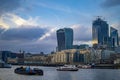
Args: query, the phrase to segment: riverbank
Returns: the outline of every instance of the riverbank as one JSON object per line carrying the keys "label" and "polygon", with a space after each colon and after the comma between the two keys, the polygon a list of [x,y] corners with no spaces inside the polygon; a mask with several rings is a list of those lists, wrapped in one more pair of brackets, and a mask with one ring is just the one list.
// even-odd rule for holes
{"label": "riverbank", "polygon": [[[120,69],[120,64],[97,64],[93,66],[92,65],[91,69]],[[42,64],[34,63],[21,63],[17,64],[13,64],[11,65],[16,65],[29,66],[41,66],[50,67],[54,67],[63,66],[65,64],[54,64],[46,63]],[[76,64],[76,66],[77,66],[77,65]]]}

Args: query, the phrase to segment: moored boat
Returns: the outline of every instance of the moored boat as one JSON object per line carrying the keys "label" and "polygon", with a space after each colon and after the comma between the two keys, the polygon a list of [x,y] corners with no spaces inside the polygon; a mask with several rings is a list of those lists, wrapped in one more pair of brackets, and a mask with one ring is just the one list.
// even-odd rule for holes
{"label": "moored boat", "polygon": [[78,71],[79,69],[74,65],[65,65],[60,67],[59,67],[55,70],[62,71]]}
{"label": "moored boat", "polygon": [[29,75],[43,75],[43,70],[39,69],[40,68],[35,68],[31,69],[30,67],[22,68],[24,67],[21,67],[17,68],[13,71],[18,74]]}
{"label": "moored boat", "polygon": [[91,69],[91,65],[79,65],[76,67],[83,69]]}

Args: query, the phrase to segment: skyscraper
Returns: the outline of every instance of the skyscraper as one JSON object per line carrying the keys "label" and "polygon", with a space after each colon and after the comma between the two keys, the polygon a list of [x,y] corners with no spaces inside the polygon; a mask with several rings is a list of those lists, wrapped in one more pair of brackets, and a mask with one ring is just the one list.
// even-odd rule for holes
{"label": "skyscraper", "polygon": [[58,47],[58,51],[64,50],[67,49],[71,49],[73,44],[73,29],[69,28],[65,28],[57,30],[57,39]]}
{"label": "skyscraper", "polygon": [[99,16],[97,19],[93,21],[92,26],[92,33],[93,43],[93,47],[96,45],[107,45],[108,44],[109,32],[109,26],[106,21],[102,20]]}
{"label": "skyscraper", "polygon": [[110,27],[110,35],[111,43],[111,47],[118,47],[119,45],[118,30],[112,27]]}

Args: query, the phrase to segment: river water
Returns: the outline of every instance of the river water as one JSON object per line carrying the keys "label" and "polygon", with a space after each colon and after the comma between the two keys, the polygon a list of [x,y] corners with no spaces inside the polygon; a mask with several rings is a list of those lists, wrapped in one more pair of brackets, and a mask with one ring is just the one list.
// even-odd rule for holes
{"label": "river water", "polygon": [[41,67],[33,66],[35,67],[43,69],[44,73],[44,75],[43,76],[35,75],[30,76],[32,75],[23,75],[15,74],[14,71],[15,68],[19,66],[14,66],[10,69],[4,68],[0,68],[0,80],[120,80],[120,70],[118,69],[78,69],[80,70],[75,72],[65,71],[56,71],[56,68],[54,67]]}

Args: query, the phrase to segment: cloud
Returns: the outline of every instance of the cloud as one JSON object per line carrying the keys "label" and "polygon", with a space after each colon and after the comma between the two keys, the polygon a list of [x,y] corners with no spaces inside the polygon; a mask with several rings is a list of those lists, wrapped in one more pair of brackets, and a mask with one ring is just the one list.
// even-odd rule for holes
{"label": "cloud", "polygon": [[40,28],[36,28],[32,27],[34,28],[13,28],[9,29],[0,35],[0,39],[3,40],[32,40],[37,39],[45,33],[45,29]]}
{"label": "cloud", "polygon": [[47,37],[51,37],[52,36],[53,38],[52,34],[53,36],[53,33],[55,33],[57,29],[58,28],[53,28],[51,29],[39,38],[38,40],[41,40],[39,41],[46,39]]}
{"label": "cloud", "polygon": [[20,7],[21,6],[21,2],[24,0],[0,0],[0,16],[5,13],[11,12],[12,11]]}
{"label": "cloud", "polygon": [[105,0],[102,4],[102,6],[107,8],[112,7],[120,6],[120,0]]}
{"label": "cloud", "polygon": [[[54,33],[54,32],[49,34],[51,35],[47,37],[42,40],[39,40],[40,36],[41,37],[48,32],[50,32],[46,29],[41,28],[37,27],[39,28],[35,27],[34,27],[32,28],[13,28],[9,29],[2,34],[0,36],[0,44],[1,44],[0,46],[1,50],[9,50],[14,52],[18,52],[21,49],[27,52],[33,52],[33,53],[37,52],[37,53],[42,51],[46,53],[48,53],[54,50],[55,50],[56,46],[56,39],[53,38],[53,36],[56,37]],[[2,31],[1,29],[0,31]]]}
{"label": "cloud", "polygon": [[[27,19],[25,19],[19,16],[14,14],[8,13],[9,14],[5,14],[1,16],[0,21],[1,25],[0,23],[1,26],[0,27],[5,29],[14,28],[25,27],[30,27],[28,28],[33,27],[39,27],[37,26],[42,27],[40,26],[39,25],[38,20],[39,22],[39,17],[35,17],[35,18],[30,17]],[[26,25],[27,25],[27,26],[23,26]],[[28,26],[28,25],[29,25],[30,26]]]}
{"label": "cloud", "polygon": [[77,41],[90,41],[92,38],[92,28],[88,26],[83,26],[79,24],[76,24],[71,27],[72,29],[73,27],[74,35],[74,40]]}

